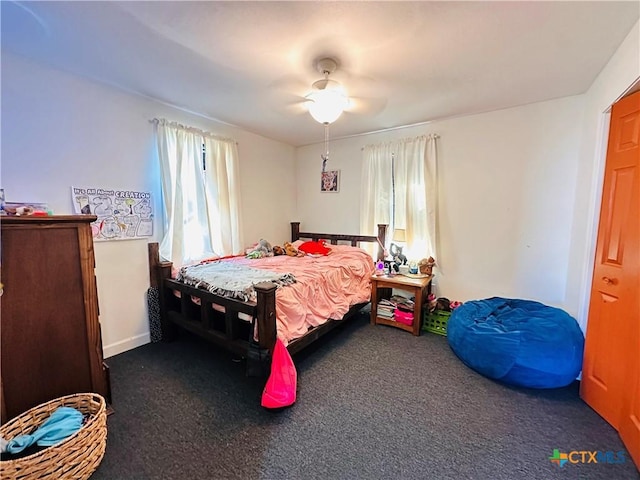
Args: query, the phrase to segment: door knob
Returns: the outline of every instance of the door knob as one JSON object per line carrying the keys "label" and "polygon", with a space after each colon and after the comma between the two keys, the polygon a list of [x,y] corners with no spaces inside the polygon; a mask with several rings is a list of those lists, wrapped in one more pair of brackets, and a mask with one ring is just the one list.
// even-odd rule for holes
{"label": "door knob", "polygon": [[616,285],[618,282],[619,281],[615,278],[610,278],[605,276],[601,278],[603,282],[608,285]]}

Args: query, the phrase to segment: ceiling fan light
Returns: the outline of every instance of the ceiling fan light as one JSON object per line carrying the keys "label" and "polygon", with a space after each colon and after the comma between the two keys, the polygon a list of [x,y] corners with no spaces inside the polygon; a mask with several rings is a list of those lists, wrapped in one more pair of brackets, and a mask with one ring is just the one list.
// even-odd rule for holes
{"label": "ceiling fan light", "polygon": [[308,110],[312,117],[319,123],[328,124],[332,123],[339,118],[342,113],[349,105],[349,100],[343,92],[331,89],[329,90],[316,90],[305,97],[308,99],[307,106]]}

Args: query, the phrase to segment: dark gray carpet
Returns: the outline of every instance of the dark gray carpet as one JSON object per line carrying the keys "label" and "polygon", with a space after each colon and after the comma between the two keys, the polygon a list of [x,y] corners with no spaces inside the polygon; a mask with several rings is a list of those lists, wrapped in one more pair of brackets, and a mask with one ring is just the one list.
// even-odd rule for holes
{"label": "dark gray carpet", "polygon": [[[293,407],[275,414],[259,406],[264,380],[245,377],[245,363],[235,361],[231,355],[185,334],[172,343],[152,343],[109,359],[115,413],[108,418],[108,437],[106,455],[91,480],[146,479],[506,479],[640,479],[615,430],[579,399],[577,383],[556,391],[509,388],[481,376],[464,366],[450,350],[446,338],[427,333],[417,338],[396,328],[369,325],[368,316],[360,315],[293,358],[298,368],[298,401]],[[577,450],[624,452],[628,460],[620,464],[568,464],[560,468],[549,461],[555,447],[562,452]]]}

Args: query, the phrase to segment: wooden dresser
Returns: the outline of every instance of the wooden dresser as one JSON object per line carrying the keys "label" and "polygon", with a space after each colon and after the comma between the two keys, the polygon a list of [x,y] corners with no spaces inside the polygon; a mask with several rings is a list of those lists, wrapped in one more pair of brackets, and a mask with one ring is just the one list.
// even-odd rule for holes
{"label": "wooden dresser", "polygon": [[90,392],[100,393],[111,404],[108,366],[104,365],[98,306],[93,245],[90,223],[97,218],[91,215],[72,215],[43,217],[0,217],[1,279],[3,291],[0,301],[0,327],[1,417],[4,422],[43,402],[68,394]]}

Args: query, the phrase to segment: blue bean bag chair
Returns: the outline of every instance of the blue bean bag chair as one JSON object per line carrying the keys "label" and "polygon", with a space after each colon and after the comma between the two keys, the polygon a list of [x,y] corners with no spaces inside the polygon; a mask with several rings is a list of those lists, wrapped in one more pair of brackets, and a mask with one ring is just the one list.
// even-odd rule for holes
{"label": "blue bean bag chair", "polygon": [[511,385],[543,389],[563,387],[574,381],[581,370],[584,344],[584,336],[576,320],[563,310],[534,301],[494,297],[489,299],[469,301],[454,310],[447,323],[447,339],[452,350],[466,365],[489,378]]}

